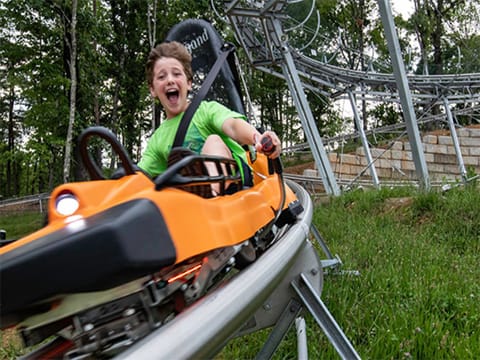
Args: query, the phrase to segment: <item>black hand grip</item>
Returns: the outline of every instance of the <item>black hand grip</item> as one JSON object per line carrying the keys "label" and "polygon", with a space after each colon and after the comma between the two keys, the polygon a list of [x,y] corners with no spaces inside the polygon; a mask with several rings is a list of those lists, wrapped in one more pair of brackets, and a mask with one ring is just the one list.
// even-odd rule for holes
{"label": "black hand grip", "polygon": [[269,155],[275,151],[275,147],[273,144],[271,137],[267,136],[269,137],[264,137],[261,141],[262,148],[262,152],[267,155]]}
{"label": "black hand grip", "polygon": [[[264,137],[261,141],[262,147],[262,152],[267,156],[271,154],[275,151],[275,147],[270,136],[266,136],[268,137]],[[281,157],[278,157],[274,159],[269,159],[273,167],[274,172],[278,174],[282,174],[283,170],[282,164],[280,158]]]}

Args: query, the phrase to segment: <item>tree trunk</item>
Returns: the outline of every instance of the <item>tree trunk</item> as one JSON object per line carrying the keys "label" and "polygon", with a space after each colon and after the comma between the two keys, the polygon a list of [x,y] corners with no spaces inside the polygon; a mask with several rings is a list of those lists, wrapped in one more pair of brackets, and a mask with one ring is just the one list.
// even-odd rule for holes
{"label": "tree trunk", "polygon": [[[153,8],[151,11],[150,7],[150,3],[147,7],[148,12],[147,15],[148,35],[149,43],[151,50],[155,46],[156,38],[156,27],[157,5],[157,0],[153,0],[153,5],[152,3]],[[151,106],[152,120],[151,125],[152,123],[152,132],[160,125],[159,119],[160,119],[154,99],[152,99]]]}
{"label": "tree trunk", "polygon": [[[425,26],[424,21],[418,21],[418,20],[414,22],[415,32],[419,45],[421,54],[421,58],[423,67],[423,72],[422,70],[423,75],[429,75],[428,65],[427,46],[427,41],[426,39],[428,36],[427,32],[421,27]],[[421,0],[414,0],[414,13],[421,14],[426,13],[426,5],[422,4]]]}
{"label": "tree trunk", "polygon": [[5,191],[7,196],[13,195],[12,190],[12,183],[14,178],[12,169],[13,169],[12,155],[14,154],[15,139],[14,128],[14,113],[13,111],[14,107],[15,95],[13,86],[11,86],[9,95],[8,130],[8,146],[7,148],[8,152],[8,156],[6,164],[6,187]]}
{"label": "tree trunk", "polygon": [[[100,113],[99,98],[98,79],[96,79],[95,86],[96,91],[94,93],[93,110],[95,122],[95,125],[100,125]],[[93,16],[96,20],[97,16],[97,1],[93,0]],[[93,41],[93,46],[95,54],[97,54],[97,50],[98,46],[96,38],[94,36]]]}
{"label": "tree trunk", "polygon": [[65,149],[64,168],[63,181],[68,182],[69,180],[71,157],[73,127],[75,119],[76,107],[76,89],[77,85],[76,62],[77,51],[76,36],[76,30],[77,0],[72,0],[72,4],[71,33],[70,56],[70,73],[71,77],[70,96],[70,106],[69,119]]}
{"label": "tree trunk", "polygon": [[434,26],[431,36],[432,45],[434,50],[434,68],[433,75],[438,75],[443,74],[443,57],[441,44],[441,40],[444,35],[443,21],[442,17],[444,11],[443,0],[438,0],[437,5],[433,13],[434,19],[432,19]]}

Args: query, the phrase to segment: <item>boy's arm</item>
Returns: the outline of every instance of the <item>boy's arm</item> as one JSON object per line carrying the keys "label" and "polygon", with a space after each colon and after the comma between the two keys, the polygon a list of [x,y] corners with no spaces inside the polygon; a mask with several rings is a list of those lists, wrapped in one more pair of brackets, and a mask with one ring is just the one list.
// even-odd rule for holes
{"label": "boy's arm", "polygon": [[267,155],[271,158],[277,158],[281,152],[281,144],[277,135],[272,131],[266,131],[262,134],[250,124],[242,119],[228,118],[223,122],[222,129],[225,134],[240,144],[254,144],[257,151],[262,152],[262,140],[265,138],[270,138],[274,151],[273,151]]}

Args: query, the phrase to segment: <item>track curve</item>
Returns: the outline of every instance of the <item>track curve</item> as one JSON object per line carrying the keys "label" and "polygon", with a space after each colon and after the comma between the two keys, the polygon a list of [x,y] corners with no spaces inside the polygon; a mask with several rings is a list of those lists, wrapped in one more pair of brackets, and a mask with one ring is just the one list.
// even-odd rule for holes
{"label": "track curve", "polygon": [[151,358],[168,359],[209,358],[218,353],[225,344],[257,310],[282,281],[303,249],[309,245],[308,237],[313,211],[313,206],[308,192],[298,184],[288,180],[288,184],[296,194],[304,209],[297,222],[283,235],[281,239],[255,262],[222,287],[207,295],[167,324],[154,332],[121,354],[116,358],[134,360]]}

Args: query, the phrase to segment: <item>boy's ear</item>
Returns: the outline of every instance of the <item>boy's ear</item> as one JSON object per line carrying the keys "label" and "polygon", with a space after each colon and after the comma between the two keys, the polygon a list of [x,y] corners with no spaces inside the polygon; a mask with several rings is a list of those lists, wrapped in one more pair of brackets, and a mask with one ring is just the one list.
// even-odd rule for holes
{"label": "boy's ear", "polygon": [[149,86],[149,90],[152,97],[155,98],[156,96],[154,90],[152,86]]}
{"label": "boy's ear", "polygon": [[192,89],[192,80],[188,80],[188,90],[191,91]]}

